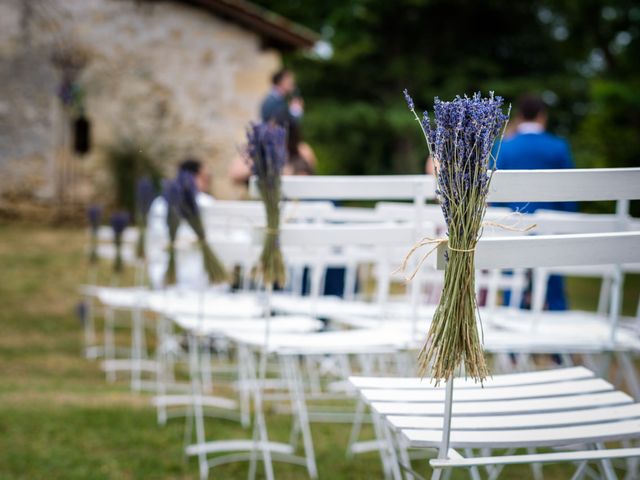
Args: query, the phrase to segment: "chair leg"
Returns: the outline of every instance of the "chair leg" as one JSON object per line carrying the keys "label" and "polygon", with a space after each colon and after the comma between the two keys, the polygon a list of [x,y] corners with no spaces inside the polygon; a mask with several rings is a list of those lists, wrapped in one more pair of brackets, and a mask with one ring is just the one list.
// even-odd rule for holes
{"label": "chair leg", "polygon": [[[599,462],[603,471],[606,480],[617,480],[617,476],[610,460],[608,459],[604,459]],[[602,443],[596,443],[596,449],[601,450],[606,449]]]}
{"label": "chair leg", "polygon": [[[639,470],[640,464],[640,460],[636,457],[631,458],[627,459],[627,472],[623,480],[632,480],[636,479],[640,477]],[[626,448],[631,448],[634,446],[632,441],[625,441],[622,445]]]}
{"label": "chair leg", "polygon": [[[105,313],[104,336],[104,356],[106,361],[113,360],[115,359],[115,344],[114,331],[115,327],[114,325],[115,321],[114,317],[116,312],[111,308],[106,308]],[[107,369],[106,375],[108,382],[114,382],[116,379],[116,374],[114,369]]]}
{"label": "chair leg", "polygon": [[[260,352],[260,360],[258,376],[253,375],[253,379],[252,383],[253,387],[255,415],[253,437],[253,448],[251,454],[248,480],[254,480],[256,474],[258,450],[261,450],[265,473],[267,480],[274,480],[274,475],[271,454],[268,447],[268,435],[264,413],[262,383],[266,378],[267,360],[268,352],[264,350]],[[255,368],[251,369],[255,372]]]}
{"label": "chair leg", "polygon": [[237,366],[238,370],[240,417],[241,417],[241,424],[245,429],[249,426],[251,421],[250,402],[250,388],[251,376],[248,371],[248,363],[251,361],[246,357],[250,354],[244,346],[240,345],[237,350],[238,364]]}
{"label": "chair leg", "polygon": [[[471,467],[470,469],[469,467],[469,472],[471,479],[472,480],[481,480],[481,476],[478,467]],[[473,451],[472,449],[469,448],[465,449],[465,456],[472,458],[474,456]]]}
{"label": "chair leg", "polygon": [[144,327],[142,321],[142,312],[140,308],[135,308],[132,312],[132,335],[131,340],[132,360],[131,383],[131,389],[134,391],[140,391],[141,387],[141,372],[142,346],[143,342],[142,337],[144,334]]}
{"label": "chair leg", "polygon": [[[198,342],[194,335],[189,334],[188,338],[189,356],[189,365],[193,403],[193,420],[195,424],[196,440],[196,444],[204,444],[206,440],[204,422],[204,415],[202,401],[202,394],[199,375],[198,354]],[[209,468],[205,452],[200,452],[198,456],[200,479],[207,479]],[[191,420],[188,416],[187,421]]]}
{"label": "chair leg", "polygon": [[290,379],[290,393],[292,396],[292,405],[296,413],[297,421],[302,437],[306,463],[307,468],[309,475],[312,479],[318,478],[318,474],[315,459],[315,454],[304,394],[304,389],[300,372],[298,361],[295,356],[287,356],[284,358],[288,371],[288,376]]}
{"label": "chair leg", "polygon": [[633,362],[631,361],[629,352],[618,352],[616,355],[622,371],[625,383],[636,400],[640,400],[640,382],[638,378],[637,370]]}
{"label": "chair leg", "polygon": [[211,347],[210,342],[208,338],[203,339],[203,343],[200,356],[201,359],[200,372],[202,380],[202,384],[203,392],[209,393],[209,394],[213,393],[213,385],[211,363],[212,360],[211,355]]}
{"label": "chair leg", "polygon": [[84,322],[84,332],[85,354],[86,358],[93,358],[99,355],[91,353],[96,349],[95,315],[95,299],[92,297],[85,297],[84,303],[86,306],[86,312]]}
{"label": "chair leg", "polygon": [[385,479],[393,478],[395,480],[401,480],[401,472],[392,437],[387,429],[385,424],[380,417],[374,412],[372,412],[372,421],[376,438],[384,445],[379,450],[379,451]]}
{"label": "chair leg", "polygon": [[[400,462],[398,456],[398,450],[396,450],[396,443],[394,440],[394,435],[389,426],[378,418],[378,422],[380,422],[380,427],[384,437],[387,447],[387,469],[394,480],[402,480],[402,473],[400,467]],[[408,475],[407,480],[412,479],[412,476]],[[400,452],[406,453],[406,449],[404,452],[400,448]]]}
{"label": "chair leg", "polygon": [[571,480],[581,480],[584,476],[587,469],[588,463],[589,462],[583,461],[585,462],[581,462],[578,468],[574,474],[571,478]]}
{"label": "chair leg", "polygon": [[352,426],[347,447],[347,458],[353,458],[352,446],[357,442],[361,432],[364,417],[365,413],[365,402],[360,398],[358,398]]}
{"label": "chair leg", "polygon": [[[529,466],[531,466],[532,473],[534,480],[543,480],[544,476],[543,477],[542,464],[538,463],[533,463]],[[536,449],[534,448],[528,448],[527,451],[528,454],[534,454],[536,453]]]}

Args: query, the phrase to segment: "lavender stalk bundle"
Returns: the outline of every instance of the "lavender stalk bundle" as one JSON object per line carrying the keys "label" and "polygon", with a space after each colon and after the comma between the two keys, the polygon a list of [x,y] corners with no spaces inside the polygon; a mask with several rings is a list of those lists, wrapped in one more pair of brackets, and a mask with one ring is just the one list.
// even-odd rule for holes
{"label": "lavender stalk bundle", "polygon": [[114,263],[114,272],[119,274],[123,271],[122,248],[122,235],[129,223],[129,215],[125,212],[115,212],[111,218],[111,224],[114,235],[115,254]]}
{"label": "lavender stalk bundle", "polygon": [[474,255],[487,205],[486,199],[495,162],[492,152],[496,140],[501,140],[509,115],[503,112],[503,99],[492,94],[487,98],[482,98],[479,92],[470,97],[456,97],[453,101],[445,102],[436,97],[434,104],[433,124],[426,111],[421,120],[416,114],[413,101],[406,90],[404,92],[409,108],[422,128],[429,150],[434,162],[438,196],[447,226],[447,263],[441,300],[436,309],[426,340],[419,357],[421,375],[428,373],[436,381],[451,379],[456,368],[463,363],[466,375],[480,382],[487,377],[488,373],[477,324],[479,318],[475,290]]}
{"label": "lavender stalk bundle", "polygon": [[178,208],[180,200],[180,191],[179,186],[176,181],[169,180],[165,182],[163,189],[163,196],[167,205],[167,212],[166,221],[169,235],[168,250],[168,263],[164,281],[165,285],[171,285],[175,284],[177,280],[176,267],[176,257],[175,244],[180,221],[180,214]]}
{"label": "lavender stalk bundle", "polygon": [[138,231],[138,238],[136,248],[136,257],[141,260],[145,258],[145,244],[147,217],[152,203],[156,196],[156,191],[150,178],[146,177],[142,177],[137,183],[136,188],[136,205],[135,218]]}
{"label": "lavender stalk bundle", "polygon": [[89,222],[90,230],[90,238],[89,259],[89,263],[93,265],[97,264],[98,258],[97,250],[98,238],[98,231],[100,226],[102,213],[102,208],[98,205],[94,205],[87,210],[87,214]]}
{"label": "lavender stalk bundle", "polygon": [[210,282],[215,284],[227,281],[228,277],[226,270],[223,264],[211,248],[206,239],[206,233],[197,203],[196,198],[198,193],[192,173],[183,170],[178,176],[176,180],[180,193],[178,206],[180,214],[187,222],[196,234],[203,257],[204,267]]}
{"label": "lavender stalk bundle", "polygon": [[257,185],[260,195],[265,207],[267,223],[260,262],[265,285],[276,285],[280,287],[284,286],[286,279],[285,267],[279,240],[281,185],[281,173],[286,161],[287,154],[286,145],[286,132],[281,126],[261,123],[249,125],[247,134],[248,140],[247,155],[252,162],[252,170],[257,179]]}

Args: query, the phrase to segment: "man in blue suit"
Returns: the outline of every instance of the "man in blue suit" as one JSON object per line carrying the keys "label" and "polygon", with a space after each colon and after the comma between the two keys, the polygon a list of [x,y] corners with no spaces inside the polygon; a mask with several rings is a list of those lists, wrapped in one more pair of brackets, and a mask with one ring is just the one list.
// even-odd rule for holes
{"label": "man in blue suit", "polygon": [[[556,169],[575,168],[567,141],[545,131],[548,117],[545,103],[539,96],[528,94],[521,97],[518,103],[518,122],[515,134],[503,140],[497,159],[497,169],[513,170],[530,169]],[[567,310],[567,304],[564,289],[564,282],[562,276],[550,276],[546,300],[546,307],[550,310]],[[540,209],[546,209],[564,211],[577,211],[577,204],[573,202],[541,202],[519,203],[508,203],[513,210],[525,213],[532,213]]]}

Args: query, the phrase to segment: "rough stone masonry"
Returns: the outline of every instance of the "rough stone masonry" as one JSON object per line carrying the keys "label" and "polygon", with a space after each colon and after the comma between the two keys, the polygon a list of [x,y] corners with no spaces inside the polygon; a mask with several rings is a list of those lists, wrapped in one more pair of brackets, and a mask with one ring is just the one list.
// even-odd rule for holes
{"label": "rough stone masonry", "polygon": [[[244,139],[244,125],[256,118],[261,98],[268,91],[270,75],[281,65],[280,53],[273,49],[265,49],[258,34],[236,24],[180,2],[142,2],[131,0],[0,0],[0,195],[54,201],[60,188],[72,188],[77,200],[107,199],[112,189],[112,179],[104,163],[104,149],[131,136],[157,153],[162,168],[169,174],[183,154],[198,155],[209,164],[214,178],[212,189],[217,198],[231,198],[236,195],[226,178],[227,169]],[[86,114],[92,124],[92,151],[82,159],[70,155],[68,116],[57,95],[62,77],[52,58],[71,49],[81,49],[87,60],[78,73],[77,82],[84,94]]]}

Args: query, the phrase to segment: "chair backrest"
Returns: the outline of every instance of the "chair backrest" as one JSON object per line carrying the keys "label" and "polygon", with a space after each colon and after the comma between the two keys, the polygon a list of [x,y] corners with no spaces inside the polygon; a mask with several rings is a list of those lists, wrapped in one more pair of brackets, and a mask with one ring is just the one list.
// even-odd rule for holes
{"label": "chair backrest", "polygon": [[[620,264],[640,261],[640,231],[618,231],[607,233],[481,238],[477,245],[475,255],[475,267],[482,269],[525,267],[544,267],[558,265],[577,265]],[[624,169],[505,171],[497,171],[493,174],[488,201],[497,202],[580,201],[615,200],[624,201],[640,198],[640,168]],[[447,458],[449,453],[451,421],[451,410],[453,395],[453,381],[448,381],[446,390],[443,427],[439,458]],[[620,300],[618,287],[616,296],[611,303],[611,314],[616,321],[619,314]],[[446,265],[445,255],[446,245],[438,247],[438,267],[444,269]],[[611,337],[615,339],[615,322],[612,323]]]}
{"label": "chair backrest", "polygon": [[[217,201],[203,210],[203,215],[208,225],[227,225],[231,227],[265,225],[265,212],[263,203],[259,201]],[[332,203],[326,201],[308,202],[288,201],[282,203],[281,208],[283,222],[298,221],[316,221],[322,219],[333,211],[334,207]]]}
{"label": "chair backrest", "polygon": [[640,168],[619,168],[615,169],[577,169],[555,170],[498,170],[493,173],[488,200],[492,202],[581,201],[624,200],[634,200],[640,198]]}
{"label": "chair backrest", "polygon": [[[351,262],[374,265],[378,274],[376,296],[378,302],[384,303],[388,297],[391,273],[399,264],[407,245],[411,245],[415,240],[415,228],[411,225],[401,226],[391,223],[358,225],[346,224],[294,224],[281,226],[280,240],[286,262],[296,261],[299,256],[311,269],[311,295],[317,297],[320,293],[322,278],[327,266],[345,265]],[[254,244],[258,245],[262,243],[264,230],[259,228],[254,230]]]}
{"label": "chair backrest", "polygon": [[[596,265],[614,265],[615,269],[609,313],[612,321],[611,337],[615,340],[615,332],[620,311],[621,291],[623,276],[620,264],[640,263],[640,231],[621,231],[627,228],[626,212],[619,213],[621,230],[613,232],[579,234],[481,238],[477,245],[475,264],[477,269],[493,269]],[[530,201],[589,201],[612,200],[626,201],[640,198],[640,168],[620,169],[498,171],[494,173],[490,189],[489,199],[493,201],[509,202]],[[444,268],[446,263],[444,256],[446,245],[438,250],[438,268]]]}
{"label": "chair backrest", "polygon": [[[417,196],[426,199],[435,199],[435,180],[432,176],[418,175],[407,175],[375,176],[282,176],[282,194],[284,198],[302,200],[308,199],[323,200],[414,200]],[[253,178],[250,184],[250,192],[252,196],[257,196],[257,190]]]}

